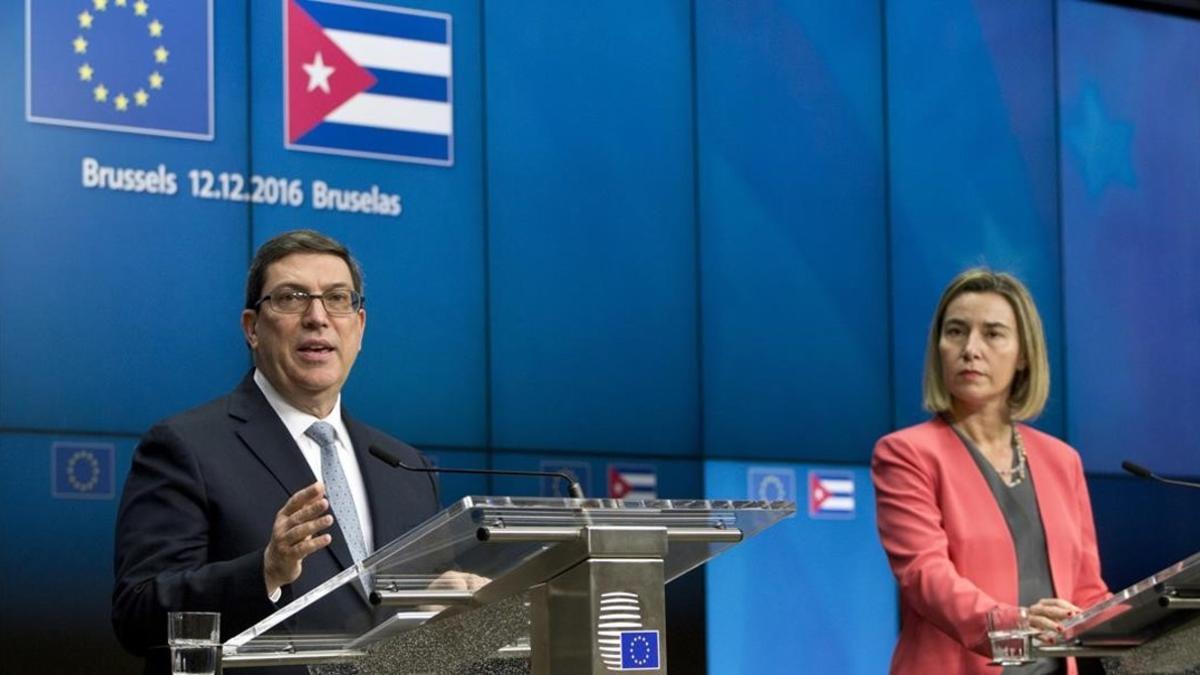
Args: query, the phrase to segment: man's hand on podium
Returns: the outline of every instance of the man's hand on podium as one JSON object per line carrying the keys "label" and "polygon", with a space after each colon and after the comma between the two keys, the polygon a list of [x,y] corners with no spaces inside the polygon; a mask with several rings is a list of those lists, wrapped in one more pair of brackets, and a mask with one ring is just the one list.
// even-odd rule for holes
{"label": "man's hand on podium", "polygon": [[[440,575],[430,583],[427,590],[435,590],[468,591],[475,592],[491,581],[489,578],[471,573],[449,570]],[[423,605],[418,608],[423,611],[439,612],[445,609],[447,605]]]}

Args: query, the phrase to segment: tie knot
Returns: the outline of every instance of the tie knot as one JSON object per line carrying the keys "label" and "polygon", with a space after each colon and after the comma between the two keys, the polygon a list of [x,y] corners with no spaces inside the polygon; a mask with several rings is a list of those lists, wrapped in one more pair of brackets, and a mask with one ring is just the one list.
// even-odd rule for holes
{"label": "tie knot", "polygon": [[334,445],[336,436],[335,431],[332,425],[323,421],[316,421],[305,431],[305,435],[317,442],[323,448]]}

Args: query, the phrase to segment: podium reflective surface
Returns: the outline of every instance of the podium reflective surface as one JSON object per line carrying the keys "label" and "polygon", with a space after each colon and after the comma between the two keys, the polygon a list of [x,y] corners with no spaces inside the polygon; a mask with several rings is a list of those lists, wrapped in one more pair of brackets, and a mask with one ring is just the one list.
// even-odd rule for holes
{"label": "podium reflective surface", "polygon": [[[698,500],[633,500],[466,497],[223,644],[223,667],[329,663],[329,673],[421,672],[440,668],[426,661],[452,653],[477,660],[484,657],[532,659],[534,672],[596,672],[633,665],[649,672],[665,672],[665,619],[662,586],[795,512],[793,502]],[[402,646],[404,664],[397,663]]]}
{"label": "podium reflective surface", "polygon": [[1062,639],[1054,643],[1036,642],[1035,653],[1044,656],[1104,656],[1106,673],[1132,675],[1200,672],[1200,553],[1196,553],[1114,594],[1063,623]]}

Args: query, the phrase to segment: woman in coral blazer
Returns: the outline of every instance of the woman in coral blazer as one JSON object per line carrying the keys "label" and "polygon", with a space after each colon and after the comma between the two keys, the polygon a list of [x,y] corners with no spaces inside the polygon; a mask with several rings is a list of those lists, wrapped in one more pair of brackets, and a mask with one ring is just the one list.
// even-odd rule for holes
{"label": "woman in coral blazer", "polygon": [[[962,273],[945,289],[931,326],[926,357],[923,401],[935,418],[883,437],[875,447],[872,463],[880,536],[901,592],[901,634],[891,662],[892,674],[999,674],[1000,668],[991,665],[985,617],[991,608],[1007,605],[1028,606],[1032,628],[1054,632],[1064,619],[1108,595],[1100,569],[1090,502],[1079,455],[1064,442],[1018,422],[1040,413],[1049,391],[1049,369],[1040,319],[1027,289],[1013,276],[976,268]],[[1075,663],[1044,660],[1035,665],[1005,669],[1005,673],[1076,673]]]}

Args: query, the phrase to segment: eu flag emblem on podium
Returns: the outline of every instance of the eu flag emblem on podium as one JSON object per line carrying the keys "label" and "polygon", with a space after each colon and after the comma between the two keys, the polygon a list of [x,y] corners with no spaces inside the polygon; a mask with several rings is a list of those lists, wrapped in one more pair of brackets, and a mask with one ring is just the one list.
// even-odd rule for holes
{"label": "eu flag emblem on podium", "polygon": [[212,0],[146,0],[26,1],[26,118],[32,122],[204,140],[213,139]]}
{"label": "eu flag emblem on podium", "polygon": [[655,630],[639,630],[635,631],[622,631],[620,635],[621,655],[621,661],[620,670],[658,670],[660,666],[659,632]]}
{"label": "eu flag emblem on podium", "polygon": [[114,494],[114,448],[113,444],[97,443],[57,442],[51,446],[52,474],[52,496],[56,498],[79,499],[111,499]]}

